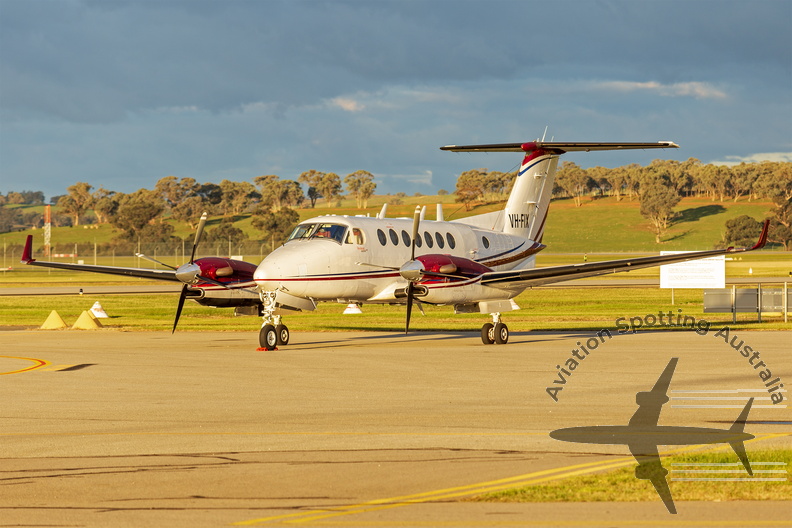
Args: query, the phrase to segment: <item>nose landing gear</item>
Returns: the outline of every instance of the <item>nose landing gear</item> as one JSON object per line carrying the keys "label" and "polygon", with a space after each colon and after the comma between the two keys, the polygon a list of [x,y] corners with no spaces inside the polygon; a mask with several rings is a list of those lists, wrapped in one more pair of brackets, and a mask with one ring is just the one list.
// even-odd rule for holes
{"label": "nose landing gear", "polygon": [[276,306],[275,301],[275,292],[261,292],[260,295],[262,302],[262,313],[263,323],[259,335],[259,342],[261,348],[268,351],[275,350],[277,346],[289,344],[290,334],[288,327],[281,323],[281,315],[275,315]]}

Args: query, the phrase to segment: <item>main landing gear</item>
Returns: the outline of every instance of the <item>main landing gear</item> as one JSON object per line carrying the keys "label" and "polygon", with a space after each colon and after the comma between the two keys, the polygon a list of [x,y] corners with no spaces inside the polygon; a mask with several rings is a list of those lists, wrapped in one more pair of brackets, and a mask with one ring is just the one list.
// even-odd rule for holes
{"label": "main landing gear", "polygon": [[508,327],[500,321],[500,313],[492,313],[493,322],[484,324],[481,330],[481,336],[483,344],[504,344],[508,343],[509,333]]}
{"label": "main landing gear", "polygon": [[268,351],[274,350],[278,345],[287,345],[289,342],[290,334],[288,329],[285,325],[281,323],[281,316],[274,314],[276,308],[275,301],[275,292],[261,292],[260,296],[262,300],[263,323],[259,335],[259,339],[260,347]]}

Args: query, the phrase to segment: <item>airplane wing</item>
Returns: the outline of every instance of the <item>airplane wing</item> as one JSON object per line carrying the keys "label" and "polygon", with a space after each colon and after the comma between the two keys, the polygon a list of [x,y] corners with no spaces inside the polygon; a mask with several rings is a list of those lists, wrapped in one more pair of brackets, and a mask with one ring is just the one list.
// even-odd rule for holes
{"label": "airplane wing", "polygon": [[101,273],[170,281],[181,282],[177,277],[174,270],[162,270],[142,268],[132,268],[64,263],[58,262],[38,261],[32,257],[32,235],[28,235],[21,260],[23,264],[53,268]]}
{"label": "airplane wing", "polygon": [[672,358],[656,382],[651,391],[647,392],[640,392],[636,394],[636,400],[639,407],[629,421],[629,426],[647,426],[652,427],[658,425],[659,417],[663,405],[669,401],[667,393],[676,366],[679,358]]}
{"label": "airplane wing", "polygon": [[764,225],[762,232],[757,243],[752,248],[736,248],[730,247],[726,249],[700,251],[671,255],[640,257],[616,260],[520,270],[498,271],[484,273],[481,277],[481,284],[497,288],[510,289],[516,286],[523,287],[539,286],[559,282],[657,266],[679,262],[760,249],[766,244],[769,225],[769,219]]}
{"label": "airplane wing", "polygon": [[635,471],[636,478],[650,481],[669,512],[673,515],[677,513],[670,489],[666,477],[669,471],[662,467],[656,444],[651,447],[643,443],[638,449],[631,443],[628,446],[633,455],[639,463]]}

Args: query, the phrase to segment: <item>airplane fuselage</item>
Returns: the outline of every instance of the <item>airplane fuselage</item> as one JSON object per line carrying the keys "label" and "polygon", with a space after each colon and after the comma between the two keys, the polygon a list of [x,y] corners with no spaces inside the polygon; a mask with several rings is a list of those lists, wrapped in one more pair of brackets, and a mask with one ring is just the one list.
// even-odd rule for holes
{"label": "airplane fuselage", "polygon": [[[397,269],[411,258],[412,219],[330,216],[317,217],[300,223],[288,241],[265,258],[258,267],[254,276],[257,286],[263,291],[281,290],[295,296],[322,301],[381,303],[398,302],[398,290],[407,284]],[[444,255],[466,259],[471,267],[469,279],[460,268],[456,278],[432,278],[421,282],[427,292],[420,297],[425,302],[443,304],[461,302],[472,297],[482,300],[512,298],[525,288],[509,290],[488,288],[477,284],[482,270],[509,270],[517,266],[533,268],[533,255],[544,246],[525,238],[493,230],[480,229],[463,223],[425,220],[421,222],[416,245],[416,257],[433,256],[439,262]]]}

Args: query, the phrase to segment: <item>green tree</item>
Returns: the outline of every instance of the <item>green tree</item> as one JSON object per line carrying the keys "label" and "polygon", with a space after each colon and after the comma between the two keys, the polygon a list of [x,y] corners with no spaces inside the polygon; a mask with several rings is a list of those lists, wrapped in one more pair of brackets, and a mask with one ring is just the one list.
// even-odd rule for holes
{"label": "green tree", "polygon": [[751,199],[753,185],[759,175],[758,166],[755,164],[739,163],[741,164],[731,167],[731,185],[734,201],[737,202],[740,197],[746,195]]}
{"label": "green tree", "polygon": [[720,246],[721,247],[735,246],[740,247],[750,246],[754,244],[762,228],[762,223],[747,215],[743,215],[726,221],[725,228]]}
{"label": "green tree", "polygon": [[322,197],[322,196],[315,187],[312,186],[308,188],[307,195],[311,205],[311,208],[314,208],[317,200]]}
{"label": "green tree", "polygon": [[311,204],[311,208],[314,208],[316,202],[322,195],[319,189],[322,185],[322,182],[326,174],[322,172],[314,170],[311,170],[304,172],[299,176],[297,181],[304,184],[308,187],[307,195]]}
{"label": "green tree", "polygon": [[195,229],[200,219],[202,213],[208,209],[207,205],[204,200],[200,196],[196,195],[187,198],[183,200],[178,204],[172,207],[171,212],[171,217],[176,220],[187,224],[191,229]]}
{"label": "green tree", "polygon": [[92,207],[97,219],[97,223],[102,224],[110,223],[111,219],[117,212],[119,205],[115,191],[110,191],[101,187],[93,193]]}
{"label": "green tree", "polygon": [[142,231],[145,226],[151,223],[163,213],[165,205],[160,193],[154,190],[141,189],[132,194],[118,194],[119,207],[116,214],[111,221],[112,225],[124,231],[127,237],[137,240],[141,238]]}
{"label": "green tree", "polygon": [[348,191],[356,200],[356,204],[359,209],[365,209],[369,198],[373,195],[376,188],[374,181],[374,176],[368,172],[363,170],[359,170],[347,175],[344,180]]}
{"label": "green tree", "polygon": [[222,180],[219,186],[222,192],[222,197],[220,205],[224,215],[236,215],[246,211],[252,206],[254,199],[261,197],[254,186],[248,182],[238,182],[227,180]]}
{"label": "green tree", "polygon": [[254,213],[251,225],[256,229],[263,232],[265,239],[269,239],[271,244],[271,250],[274,250],[276,245],[282,243],[299,222],[299,214],[292,209],[285,207],[276,212],[273,212],[269,210],[261,209]]}
{"label": "green tree", "polygon": [[455,193],[456,196],[455,201],[464,205],[467,212],[471,210],[474,202],[483,198],[484,190],[484,185],[488,169],[482,168],[465,171],[457,178]]}
{"label": "green tree", "polygon": [[0,205],[0,233],[4,233],[9,232],[14,228],[18,221],[19,210],[9,208],[4,205]]}
{"label": "green tree", "polygon": [[556,183],[569,195],[573,197],[575,205],[579,207],[582,205],[582,197],[590,192],[594,186],[594,182],[590,176],[586,172],[586,171],[573,162],[563,162],[561,168],[557,171],[555,179]]}
{"label": "green tree", "polygon": [[674,216],[673,208],[679,203],[681,197],[674,187],[669,176],[666,172],[653,172],[645,175],[641,183],[639,196],[640,204],[640,214],[651,221],[656,243],[661,243],[661,237],[669,226]]}
{"label": "green tree", "polygon": [[330,205],[340,197],[342,190],[342,185],[340,177],[334,173],[326,173],[322,178],[320,183],[315,186],[317,190],[325,199],[327,204]]}
{"label": "green tree", "polygon": [[63,213],[67,214],[73,218],[73,225],[77,226],[80,225],[80,217],[92,206],[93,200],[93,196],[91,192],[92,186],[84,182],[79,182],[67,188],[68,194],[60,199],[57,204],[61,209]]}
{"label": "green tree", "polygon": [[193,178],[184,178],[178,179],[174,176],[168,176],[158,180],[155,186],[155,190],[161,194],[168,208],[173,208],[177,206],[187,199],[196,195],[197,191],[200,186]]}
{"label": "green tree", "polygon": [[206,236],[206,242],[208,246],[217,246],[225,248],[227,245],[229,252],[229,257],[232,252],[232,247],[238,245],[248,239],[244,231],[234,226],[232,221],[225,218],[218,227],[207,231]]}
{"label": "green tree", "polygon": [[261,192],[261,203],[269,207],[270,210],[277,211],[285,207],[294,206],[299,206],[305,198],[301,187],[298,182],[291,180],[282,180],[274,175],[258,176],[254,180]]}

